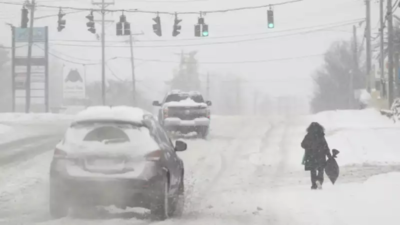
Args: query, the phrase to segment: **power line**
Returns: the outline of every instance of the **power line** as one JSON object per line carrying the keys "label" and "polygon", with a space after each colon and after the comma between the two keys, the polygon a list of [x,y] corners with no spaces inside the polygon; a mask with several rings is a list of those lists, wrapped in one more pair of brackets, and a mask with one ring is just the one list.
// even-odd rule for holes
{"label": "power line", "polygon": [[[237,40],[218,42],[200,43],[192,44],[188,44],[166,45],[152,45],[144,46],[136,45],[135,48],[158,48],[179,47],[201,46],[220,45],[238,43],[249,42],[263,40],[278,38],[286,37],[290,36],[306,34],[326,30],[335,27],[339,27],[337,26],[331,26],[333,27],[328,27],[312,30],[295,33],[287,34],[283,35],[279,35],[264,37],[248,39]],[[99,45],[70,44],[60,43],[53,43],[50,45],[58,46],[62,46],[83,47],[95,48],[102,47]],[[109,45],[105,47],[116,48],[126,48],[129,46],[123,45]],[[354,22],[351,23],[338,25],[342,26],[354,24]]]}
{"label": "power line", "polygon": [[125,81],[118,77],[113,71],[107,63],[106,65],[108,69],[114,77],[118,80],[122,82],[126,82]]}
{"label": "power line", "polygon": [[[202,11],[194,11],[178,12],[156,11],[145,10],[135,9],[102,9],[90,8],[68,7],[62,7],[64,9],[76,10],[85,11],[96,11],[115,12],[119,12],[140,13],[163,14],[169,15],[184,14],[194,14],[198,15],[200,13],[205,15],[206,14],[224,13],[237,11],[250,10],[256,9],[267,8],[275,6],[279,6],[289,4],[300,2],[305,0],[291,0],[293,1],[288,1],[284,2],[267,4],[268,5],[252,6],[235,8],[218,10]],[[60,7],[61,6],[54,6],[37,4],[36,7],[45,8],[55,8],[59,9]],[[1,2],[0,3],[0,4],[15,5],[23,5],[23,3]]]}
{"label": "power line", "polygon": [[[310,58],[324,56],[325,54],[326,53],[322,53],[320,54],[306,55],[302,56],[292,57],[279,58],[263,60],[242,61],[231,61],[221,62],[223,61],[217,62],[206,62],[208,61],[203,62],[199,61],[198,64],[242,64],[261,63],[271,62],[282,61],[287,61],[291,60],[300,59]],[[135,58],[135,60],[149,62],[169,63],[175,63],[179,64],[181,62],[179,61],[160,60],[156,59],[147,59]],[[114,57],[117,58],[130,58],[128,57]]]}
{"label": "power line", "polygon": [[[332,28],[344,26],[349,25],[360,22],[364,20],[363,18],[359,18],[361,19],[356,19],[343,21],[339,22],[323,24],[312,26],[297,28],[278,31],[275,31],[273,34],[289,32],[315,28],[323,28],[327,30]],[[272,34],[269,32],[260,32],[258,33],[241,34],[233,35],[229,35],[214,37],[208,37],[207,40],[214,39],[219,39],[230,38],[239,37],[256,36],[261,35]],[[135,40],[135,42],[171,42],[192,41],[198,41],[201,39],[197,38],[189,38],[185,39],[181,39],[163,40]],[[96,40],[50,40],[50,42],[99,42]],[[126,41],[106,41],[109,43],[115,42],[116,43],[126,43]]]}
{"label": "power line", "polygon": [[[218,62],[218,61],[210,62],[204,61],[206,62],[197,62],[200,64],[243,64],[258,63],[262,63],[280,61],[285,61],[299,59],[310,58],[324,56],[325,52],[320,54],[306,55],[302,56],[292,57],[279,58],[262,60],[242,61],[227,61],[223,62],[223,61]],[[101,63],[102,62],[92,63],[87,63],[66,59],[55,54],[51,52],[49,52],[50,55],[56,58],[73,64],[84,65],[100,65]],[[162,60],[158,59],[150,59],[134,58],[134,60],[148,62],[170,63],[174,63],[178,64],[181,62],[179,61]],[[130,60],[130,57],[114,57],[107,60],[108,61],[112,61],[110,60],[129,58]],[[78,60],[80,59],[71,56],[65,55],[66,56],[73,59]]]}

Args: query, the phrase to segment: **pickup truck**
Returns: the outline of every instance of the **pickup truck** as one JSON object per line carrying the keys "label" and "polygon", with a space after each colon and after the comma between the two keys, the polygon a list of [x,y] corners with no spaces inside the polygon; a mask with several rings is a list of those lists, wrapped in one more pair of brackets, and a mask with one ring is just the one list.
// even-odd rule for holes
{"label": "pickup truck", "polygon": [[202,138],[206,138],[209,132],[210,120],[210,111],[209,107],[213,104],[209,101],[205,101],[200,92],[185,92],[176,90],[166,94],[162,102],[154,101],[152,105],[160,107],[158,114],[158,119],[160,124],[168,131],[184,133],[185,134],[195,132]]}

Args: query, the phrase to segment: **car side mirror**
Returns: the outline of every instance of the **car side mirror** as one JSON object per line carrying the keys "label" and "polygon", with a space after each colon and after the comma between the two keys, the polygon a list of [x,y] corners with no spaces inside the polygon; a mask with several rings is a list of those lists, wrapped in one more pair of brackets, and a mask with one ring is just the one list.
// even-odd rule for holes
{"label": "car side mirror", "polygon": [[208,106],[212,106],[212,102],[210,101],[206,101],[206,103]]}
{"label": "car side mirror", "polygon": [[156,106],[161,106],[161,104],[157,101],[153,101],[153,104],[151,105]]}
{"label": "car side mirror", "polygon": [[185,142],[177,140],[175,144],[175,151],[180,152],[178,151],[183,151],[187,150],[187,144]]}

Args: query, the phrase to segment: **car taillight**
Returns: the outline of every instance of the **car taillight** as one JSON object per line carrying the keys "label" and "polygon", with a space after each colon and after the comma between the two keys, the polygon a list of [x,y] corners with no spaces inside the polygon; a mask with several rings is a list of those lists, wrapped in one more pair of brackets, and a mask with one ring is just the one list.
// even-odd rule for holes
{"label": "car taillight", "polygon": [[207,118],[211,119],[210,118],[210,110],[207,110],[206,114]]}
{"label": "car taillight", "polygon": [[164,108],[163,112],[164,118],[167,118],[168,116],[168,108]]}
{"label": "car taillight", "polygon": [[163,155],[163,151],[161,150],[157,150],[155,151],[154,151],[145,155],[146,160],[151,161],[159,161]]}
{"label": "car taillight", "polygon": [[66,152],[56,148],[54,152],[54,157],[57,157],[62,158],[67,157],[67,153]]}

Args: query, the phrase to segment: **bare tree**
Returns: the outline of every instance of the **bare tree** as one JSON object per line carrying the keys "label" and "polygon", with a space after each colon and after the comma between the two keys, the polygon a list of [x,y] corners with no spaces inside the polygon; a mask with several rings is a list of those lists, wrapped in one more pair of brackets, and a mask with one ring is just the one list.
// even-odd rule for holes
{"label": "bare tree", "polygon": [[329,50],[327,51],[324,59],[324,63],[315,73],[313,77],[316,85],[316,89],[311,103],[311,107],[314,112],[318,112],[326,110],[347,109],[352,109],[359,108],[360,102],[354,97],[354,91],[364,87],[363,66],[360,66],[358,50],[354,46],[354,41],[349,42],[345,41],[340,41],[333,44]]}

